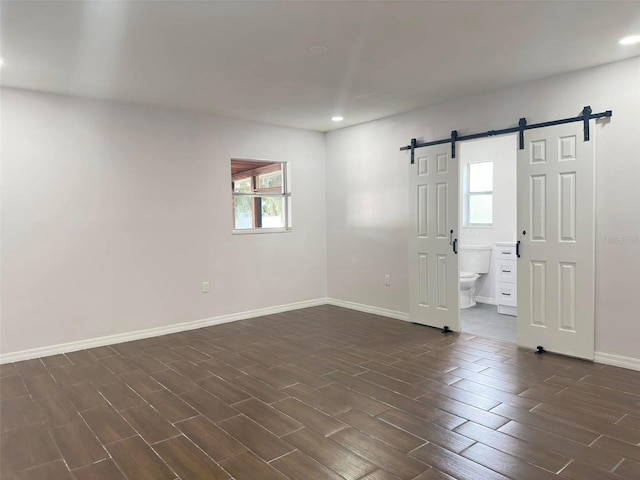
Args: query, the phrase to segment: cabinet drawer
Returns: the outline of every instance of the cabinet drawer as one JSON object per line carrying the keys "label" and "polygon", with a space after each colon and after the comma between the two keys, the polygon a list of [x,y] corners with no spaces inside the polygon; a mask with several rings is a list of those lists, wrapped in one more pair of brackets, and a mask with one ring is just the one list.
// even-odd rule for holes
{"label": "cabinet drawer", "polygon": [[517,306],[517,284],[497,282],[496,285],[496,300],[497,304],[513,306]]}
{"label": "cabinet drawer", "polygon": [[517,261],[513,260],[504,260],[498,259],[496,263],[497,267],[496,277],[498,282],[511,283],[517,283]]}
{"label": "cabinet drawer", "polygon": [[500,260],[516,260],[516,246],[496,246],[497,254],[497,258]]}

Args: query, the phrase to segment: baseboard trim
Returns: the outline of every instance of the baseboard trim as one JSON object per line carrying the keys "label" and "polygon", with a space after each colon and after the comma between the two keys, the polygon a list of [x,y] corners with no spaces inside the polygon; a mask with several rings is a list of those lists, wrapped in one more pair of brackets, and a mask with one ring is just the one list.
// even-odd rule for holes
{"label": "baseboard trim", "polygon": [[497,304],[494,298],[484,297],[477,296],[473,298],[477,303],[481,303],[486,304],[495,305]]}
{"label": "baseboard trim", "polygon": [[[131,332],[48,346],[7,353],[0,353],[0,364],[8,363],[76,351],[86,349],[180,332],[262,316],[318,306],[327,304],[404,321],[409,321],[409,313],[332,298],[320,298],[310,300],[246,311],[198,320]],[[629,357],[601,352],[595,352],[594,361],[598,363],[640,371],[640,358]],[[484,298],[475,298],[481,303],[487,303]]]}
{"label": "baseboard trim", "polygon": [[408,313],[372,306],[348,301],[332,298],[327,298],[327,304],[345,308],[392,318],[405,321],[409,321],[409,315]]}
{"label": "baseboard trim", "polygon": [[640,371],[640,358],[629,357],[601,352],[595,352],[594,359],[595,362],[598,363],[614,366],[625,368],[633,370]]}
{"label": "baseboard trim", "polygon": [[311,300],[258,309],[187,322],[112,335],[25,350],[0,354],[0,364],[8,363],[70,352],[119,343],[164,335],[178,332],[191,330],[246,319],[327,304],[327,298]]}

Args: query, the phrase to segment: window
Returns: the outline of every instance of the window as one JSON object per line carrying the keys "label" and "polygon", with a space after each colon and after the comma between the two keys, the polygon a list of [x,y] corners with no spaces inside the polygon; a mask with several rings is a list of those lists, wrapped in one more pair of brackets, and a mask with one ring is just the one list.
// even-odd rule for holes
{"label": "window", "polygon": [[290,194],[287,188],[287,162],[273,162],[250,160],[231,159],[233,210],[233,226],[234,232],[277,231],[283,231],[290,228]]}
{"label": "window", "polygon": [[465,188],[465,226],[492,226],[493,175],[493,162],[483,162],[481,163],[471,163],[467,165]]}

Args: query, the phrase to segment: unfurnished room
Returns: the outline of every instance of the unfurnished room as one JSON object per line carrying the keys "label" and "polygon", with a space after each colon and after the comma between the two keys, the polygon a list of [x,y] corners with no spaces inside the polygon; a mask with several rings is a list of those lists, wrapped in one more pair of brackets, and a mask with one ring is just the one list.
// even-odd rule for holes
{"label": "unfurnished room", "polygon": [[640,479],[640,318],[638,303],[640,243],[640,1],[106,1],[0,1],[0,480],[455,480]]}

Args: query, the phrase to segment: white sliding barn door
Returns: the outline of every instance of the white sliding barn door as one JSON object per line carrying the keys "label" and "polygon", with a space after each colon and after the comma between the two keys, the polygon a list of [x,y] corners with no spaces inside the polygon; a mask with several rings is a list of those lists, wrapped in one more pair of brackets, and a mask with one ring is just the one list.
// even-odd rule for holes
{"label": "white sliding barn door", "polygon": [[458,238],[458,159],[452,159],[450,153],[451,147],[449,143],[424,148],[417,152],[415,164],[411,165],[409,182],[411,215],[409,251],[410,321],[439,328],[447,326],[454,331],[459,331],[459,282],[458,255],[453,252],[453,240]]}
{"label": "white sliding barn door", "polygon": [[589,142],[584,142],[582,122],[525,131],[525,150],[518,150],[517,176],[518,202],[518,234],[520,257],[518,261],[518,305],[517,310],[518,332],[518,344],[530,348],[540,346],[549,351],[593,360],[595,328],[594,307],[595,258],[594,245],[595,216],[594,211],[594,128]]}

